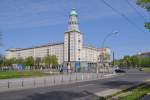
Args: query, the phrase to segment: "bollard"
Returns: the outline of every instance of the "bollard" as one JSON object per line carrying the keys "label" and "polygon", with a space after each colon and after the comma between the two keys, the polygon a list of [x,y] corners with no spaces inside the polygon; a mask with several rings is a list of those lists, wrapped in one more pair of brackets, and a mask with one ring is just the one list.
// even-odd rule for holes
{"label": "bollard", "polygon": [[62,84],[64,80],[63,79],[63,73],[62,75],[61,80]]}
{"label": "bollard", "polygon": [[89,72],[87,78],[89,81]]}
{"label": "bollard", "polygon": [[8,88],[10,88],[10,82],[8,80]]}
{"label": "bollard", "polygon": [[77,72],[76,74],[76,82],[77,80]]}
{"label": "bollard", "polygon": [[70,77],[69,81],[71,82],[71,74],[70,72]]}
{"label": "bollard", "polygon": [[46,78],[44,78],[44,86],[46,86]]}
{"label": "bollard", "polygon": [[82,75],[82,81],[84,78],[82,73]]}
{"label": "bollard", "polygon": [[86,73],[86,80],[88,80],[88,73]]}
{"label": "bollard", "polygon": [[36,83],[34,79],[34,88],[36,85]]}
{"label": "bollard", "polygon": [[55,86],[55,75],[53,79],[54,84]]}
{"label": "bollard", "polygon": [[22,83],[21,86],[24,87],[24,81],[22,79]]}
{"label": "bollard", "polygon": [[98,78],[98,73],[97,75],[97,80]]}

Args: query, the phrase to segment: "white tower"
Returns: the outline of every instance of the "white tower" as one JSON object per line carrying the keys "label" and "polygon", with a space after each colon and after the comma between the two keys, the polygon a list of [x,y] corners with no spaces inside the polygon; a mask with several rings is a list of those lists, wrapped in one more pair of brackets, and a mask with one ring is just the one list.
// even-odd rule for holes
{"label": "white tower", "polygon": [[79,32],[78,22],[77,15],[78,17],[76,10],[75,11],[74,7],[70,13],[69,18],[69,22],[68,31],[78,31]]}
{"label": "white tower", "polygon": [[69,69],[72,68],[70,69],[74,69],[75,65],[76,62],[80,62],[81,58],[81,53],[83,42],[83,35],[79,30],[78,24],[78,20],[77,16],[78,17],[77,13],[75,9],[72,9],[69,16],[69,22],[68,31],[64,33],[64,64],[66,67],[67,65]]}

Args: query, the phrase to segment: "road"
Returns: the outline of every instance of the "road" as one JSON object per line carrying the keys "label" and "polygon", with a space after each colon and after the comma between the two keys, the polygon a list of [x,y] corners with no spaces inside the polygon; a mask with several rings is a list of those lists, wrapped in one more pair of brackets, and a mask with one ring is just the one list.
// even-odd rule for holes
{"label": "road", "polygon": [[112,89],[121,89],[125,87],[132,86],[142,82],[143,81],[150,79],[150,73],[141,72],[134,70],[132,70],[125,74],[110,78],[98,80],[91,81],[79,82],[71,84],[68,84],[56,86],[47,87],[30,89],[14,91],[0,93],[0,100],[93,100],[97,98],[97,95],[95,94],[100,94],[104,91],[106,91]]}

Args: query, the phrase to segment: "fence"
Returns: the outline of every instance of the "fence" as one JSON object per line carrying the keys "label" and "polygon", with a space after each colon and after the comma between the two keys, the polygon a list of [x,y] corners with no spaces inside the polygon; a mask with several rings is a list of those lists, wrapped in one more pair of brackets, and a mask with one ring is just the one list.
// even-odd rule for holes
{"label": "fence", "polygon": [[92,73],[71,73],[69,74],[63,74],[57,75],[46,77],[31,78],[15,79],[10,79],[0,80],[0,92],[3,91],[15,90],[20,89],[33,88],[42,87],[46,87],[58,85],[67,84],[78,82],[87,81],[101,79],[109,77],[116,74],[110,74],[98,73],[100,74]]}

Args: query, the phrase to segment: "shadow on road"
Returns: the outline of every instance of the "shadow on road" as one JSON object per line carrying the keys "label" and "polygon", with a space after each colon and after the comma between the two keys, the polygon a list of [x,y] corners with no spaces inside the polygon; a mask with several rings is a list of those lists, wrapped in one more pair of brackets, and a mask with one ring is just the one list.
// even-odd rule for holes
{"label": "shadow on road", "polygon": [[122,81],[107,81],[109,82],[104,82],[100,85],[107,85],[107,87],[116,88],[116,87],[125,86],[130,86],[136,84],[136,82]]}
{"label": "shadow on road", "polygon": [[37,94],[39,93],[31,95],[23,99],[20,100],[94,100],[98,98],[98,97],[86,91],[84,91],[80,93],[78,92],[79,93],[68,91],[52,91],[54,92],[49,92],[42,94]]}

